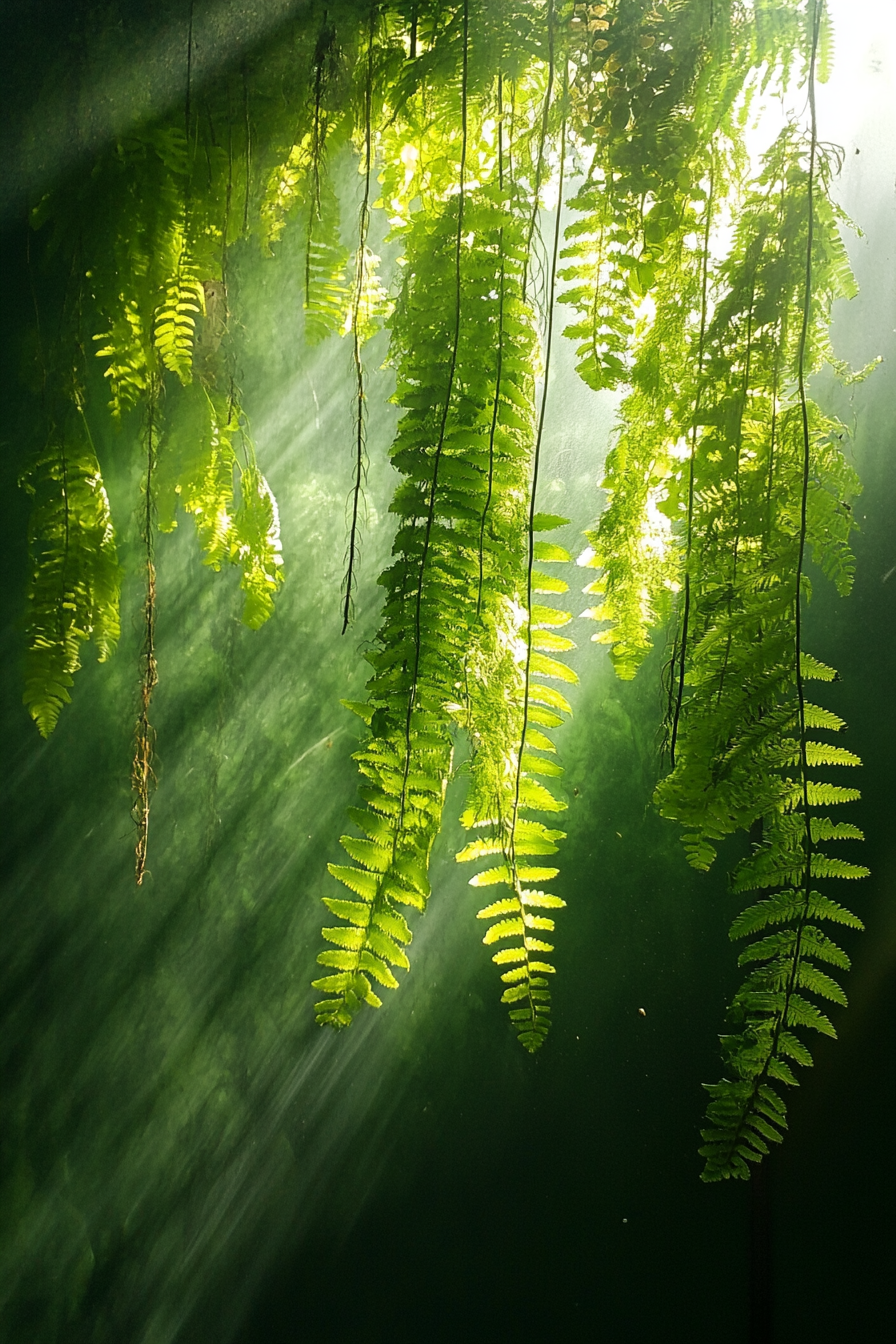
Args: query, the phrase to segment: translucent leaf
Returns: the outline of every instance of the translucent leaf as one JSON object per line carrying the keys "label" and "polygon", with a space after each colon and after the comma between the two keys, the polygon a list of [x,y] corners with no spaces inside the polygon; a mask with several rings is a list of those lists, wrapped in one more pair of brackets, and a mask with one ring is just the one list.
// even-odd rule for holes
{"label": "translucent leaf", "polygon": [[364,940],[364,929],[357,927],[342,926],[326,927],[322,929],[322,934],[325,939],[344,948],[358,952]]}
{"label": "translucent leaf", "polygon": [[498,917],[499,915],[515,913],[519,912],[519,900],[515,897],[510,897],[498,901],[484,908],[477,913],[477,918],[485,918],[489,919]]}
{"label": "translucent leaf", "polygon": [[328,871],[351,890],[366,900],[371,901],[376,893],[378,886],[378,879],[374,874],[352,867],[328,863]]}
{"label": "translucent leaf", "polygon": [[482,941],[487,945],[509,937],[522,937],[524,933],[524,927],[523,920],[518,917],[509,919],[502,919],[488,929]]}
{"label": "translucent leaf", "polygon": [[365,950],[360,953],[360,964],[364,971],[372,975],[379,983],[388,988],[395,989],[399,988],[399,982],[381,959],[372,953]]}
{"label": "translucent leaf", "polygon": [[362,864],[375,873],[383,873],[387,868],[391,860],[391,850],[387,847],[379,845],[371,841],[345,835],[340,838],[340,843],[351,857]]}
{"label": "translucent leaf", "polygon": [[370,905],[335,898],[325,897],[322,902],[334,915],[360,927],[366,927],[370,916]]}

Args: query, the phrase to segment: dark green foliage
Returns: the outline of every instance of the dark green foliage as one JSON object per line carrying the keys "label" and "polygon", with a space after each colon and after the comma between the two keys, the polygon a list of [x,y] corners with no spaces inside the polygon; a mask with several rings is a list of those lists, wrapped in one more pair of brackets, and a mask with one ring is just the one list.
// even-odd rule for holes
{"label": "dark green foliage", "polygon": [[62,407],[45,446],[21,483],[34,497],[29,533],[30,563],[26,615],[26,653],[24,702],[44,738],[52,732],[63,706],[69,702],[73,676],[80,666],[82,642],[93,639],[101,662],[111,656],[119,636],[119,597],[121,577],[107,496],[78,393],[74,402]]}

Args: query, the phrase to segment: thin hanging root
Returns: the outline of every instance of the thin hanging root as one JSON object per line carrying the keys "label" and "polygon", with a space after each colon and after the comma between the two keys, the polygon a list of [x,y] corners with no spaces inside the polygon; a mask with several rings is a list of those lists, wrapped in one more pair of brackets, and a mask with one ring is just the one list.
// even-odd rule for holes
{"label": "thin hanging root", "polygon": [[158,681],[154,645],[155,603],[156,598],[155,571],[152,561],[148,559],[146,595],[144,606],[145,634],[141,662],[140,708],[135,729],[135,751],[131,773],[132,789],[135,796],[132,814],[138,830],[135,852],[135,879],[138,886],[142,885],[146,867],[151,793],[157,784],[153,767],[155,731],[149,719],[149,711],[153,691]]}
{"label": "thin hanging root", "polygon": [[360,329],[361,306],[365,285],[365,264],[370,215],[370,195],[372,160],[372,96],[375,13],[372,9],[369,22],[367,72],[365,91],[365,176],[364,194],[360,213],[355,285],[352,307],[353,358],[356,380],[356,448],[352,494],[352,513],[344,597],[342,634],[346,633],[352,620],[353,595],[359,546],[359,514],[366,469],[365,424],[365,376],[361,348],[363,343]]}
{"label": "thin hanging root", "polygon": [[703,387],[702,383],[708,310],[709,242],[712,218],[715,180],[713,159],[710,159],[710,182],[705,214],[699,346],[698,351],[697,382],[694,411],[691,427],[691,442],[688,473],[688,492],[683,612],[680,637],[677,641],[679,662],[677,673],[673,665],[672,682],[677,681],[669,741],[670,766],[674,769],[680,719],[683,705],[689,630],[691,591],[690,580],[694,509],[694,471],[697,448],[697,424]]}
{"label": "thin hanging root", "polygon": [[142,885],[146,869],[151,794],[157,782],[153,766],[156,733],[149,718],[152,695],[158,680],[155,650],[156,577],[154,563],[153,474],[155,463],[154,422],[154,398],[151,394],[148,416],[147,466],[142,534],[145,550],[146,587],[144,605],[144,637],[140,660],[140,707],[135,728],[135,750],[131,773],[132,790],[135,798],[131,813],[138,830],[135,852],[135,878],[137,887]]}

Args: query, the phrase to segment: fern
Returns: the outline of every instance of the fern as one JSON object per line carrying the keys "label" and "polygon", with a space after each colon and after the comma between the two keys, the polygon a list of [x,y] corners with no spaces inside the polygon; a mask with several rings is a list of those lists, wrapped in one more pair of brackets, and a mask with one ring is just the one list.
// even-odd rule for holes
{"label": "fern", "polygon": [[[524,815],[532,811],[558,812],[566,808],[539,779],[562,775],[551,739],[532,725],[555,726],[562,720],[556,710],[571,711],[561,693],[543,684],[543,677],[575,683],[577,675],[550,654],[568,652],[574,642],[555,632],[572,618],[569,614],[533,600],[533,595],[565,587],[562,581],[544,581],[534,563],[569,562],[569,553],[556,544],[536,540],[536,533],[553,530],[569,521],[563,517],[536,512],[539,462],[549,379],[566,142],[565,127],[561,129],[559,190],[549,284],[543,397],[533,449],[525,564],[518,572],[512,599],[487,607],[486,639],[475,645],[468,673],[469,722],[475,746],[469,801],[462,823],[468,828],[488,827],[488,839],[471,842],[457,857],[461,861],[498,853],[504,861],[473,876],[471,886],[506,885],[512,894],[479,910],[478,918],[493,920],[483,939],[484,944],[506,943],[493,957],[506,987],[502,995],[521,1044],[531,1053],[541,1046],[550,1028],[550,994],[548,977],[556,972],[553,963],[545,959],[555,948],[542,935],[554,932],[554,918],[534,911],[565,906],[564,900],[528,883],[547,883],[559,874],[557,867],[526,863],[526,856],[553,854],[564,834]],[[504,385],[505,337],[499,334],[495,411]],[[503,320],[507,273],[502,265],[499,320]],[[526,367],[511,345],[509,367],[521,371]],[[509,558],[514,552],[512,533],[503,548]],[[484,574],[481,569],[478,610],[482,608]],[[525,294],[526,272],[519,280]]]}
{"label": "fern", "polygon": [[[523,572],[517,601],[505,600],[490,617],[493,623],[488,638],[481,639],[468,665],[469,708],[467,721],[474,745],[467,805],[461,821],[467,829],[486,831],[457,854],[459,863],[495,856],[500,862],[478,872],[470,881],[473,886],[505,885],[510,894],[481,908],[477,918],[491,921],[482,941],[487,945],[504,944],[491,957],[501,970],[502,1001],[510,1006],[510,1017],[522,1045],[531,1052],[541,1046],[550,1026],[550,995],[548,978],[556,969],[548,958],[555,948],[544,937],[554,931],[553,910],[565,906],[564,900],[542,889],[559,871],[539,861],[555,853],[565,833],[530,817],[531,812],[559,813],[566,807],[541,780],[562,774],[562,768],[551,758],[556,749],[544,729],[558,725],[569,706],[558,693],[534,678],[537,670],[530,650],[548,646],[552,653],[568,651],[573,642],[552,632],[572,618],[553,607],[533,605],[530,626],[524,605],[526,578]],[[542,674],[574,681],[574,673],[553,658],[542,665]],[[551,560],[569,559],[568,553],[552,548]],[[536,524],[551,527],[567,520],[541,519]],[[540,585],[537,571],[532,578],[537,593]]]}
{"label": "fern", "polygon": [[178,237],[174,245],[179,254],[174,270],[166,282],[164,297],[154,315],[154,341],[164,367],[176,375],[185,386],[192,378],[192,363],[196,321],[195,314],[205,314],[204,291],[194,266],[189,259],[183,241]]}
{"label": "fern", "polygon": [[289,215],[302,199],[304,194],[303,188],[309,170],[311,158],[311,134],[306,132],[301,138],[291,145],[285,159],[271,171],[266,187],[261,207],[261,231],[262,245],[267,255],[272,256],[275,244],[279,242],[287,224]]}
{"label": "fern", "polygon": [[[592,639],[608,645],[617,674],[624,679],[632,679],[651,646],[650,629],[669,612],[672,596],[681,589],[681,556],[672,530],[677,514],[669,505],[667,481],[688,454],[687,445],[667,418],[666,407],[681,407],[693,393],[691,369],[692,313],[700,308],[702,254],[698,244],[683,242],[674,262],[670,262],[655,290],[658,315],[640,344],[632,375],[633,389],[620,408],[620,433],[608,457],[603,485],[609,499],[596,528],[586,534],[590,545],[580,562],[602,572],[584,591],[603,600],[582,614],[605,625]],[[695,211],[685,212],[695,239],[705,231]],[[687,371],[680,383],[676,375],[683,367]]]}
{"label": "fern", "polygon": [[103,342],[96,355],[108,361],[105,375],[110,381],[110,402],[113,415],[118,419],[132,406],[138,403],[148,392],[150,384],[151,344],[140,309],[134,300],[122,298],[121,308],[113,317],[109,330],[94,336],[94,340]]}
{"label": "fern", "polygon": [[305,315],[305,338],[309,345],[317,344],[332,334],[343,334],[346,324],[346,314],[350,304],[350,291],[346,276],[349,254],[339,241],[339,209],[337,195],[320,165],[317,170],[319,177],[309,208],[306,245],[304,303]]}
{"label": "fern", "polygon": [[[404,331],[413,337],[413,348],[398,346],[399,382],[396,398],[407,406],[393,450],[393,460],[406,477],[391,506],[402,520],[395,543],[396,563],[381,578],[388,592],[377,651],[367,656],[376,673],[367,687],[371,708],[371,735],[354,756],[370,784],[361,791],[369,810],[355,817],[373,847],[344,835],[341,844],[362,866],[329,865],[331,873],[364,901],[365,910],[353,948],[319,954],[319,963],[337,971],[313,983],[329,996],[317,1005],[317,1021],[339,1027],[348,1025],[362,1003],[380,1007],[381,1001],[371,982],[395,989],[396,940],[382,927],[382,919],[400,915],[399,905],[423,909],[429,893],[427,872],[430,849],[439,827],[452,750],[444,701],[453,693],[461,664],[466,624],[464,557],[451,528],[466,510],[458,491],[451,490],[451,476],[464,470],[463,437],[452,416],[464,362],[461,346],[461,254],[465,219],[464,164],[461,160],[459,197],[436,221],[421,220],[419,234],[409,240],[415,264],[403,304]],[[431,323],[447,311],[453,335],[446,366],[425,339]],[[447,480],[441,472],[443,458],[455,467]],[[466,118],[466,82],[461,110]]]}
{"label": "fern", "polygon": [[106,316],[105,328],[93,337],[100,345],[97,354],[107,362],[111,404],[116,418],[150,394],[152,379],[165,367],[185,383],[190,380],[196,314],[204,311],[204,297],[193,254],[196,247],[185,205],[191,166],[184,130],[173,126],[156,126],[121,140],[99,166],[99,179],[115,206],[101,224],[107,235],[100,243],[115,259],[111,276],[98,267],[89,271],[99,309]]}
{"label": "fern", "polygon": [[[339,240],[340,220],[339,202],[327,171],[327,160],[345,140],[346,128],[342,119],[329,121],[319,109],[314,120],[315,130],[307,132],[289,151],[286,159],[272,174],[266,190],[262,211],[262,237],[265,250],[271,255],[286,226],[289,214],[304,205],[306,225],[303,302],[305,313],[305,340],[313,346],[332,334],[342,333],[350,323],[351,291],[347,277],[349,254]],[[382,311],[384,300],[375,282],[375,266],[369,266],[369,284],[365,285],[361,312],[373,322],[378,309]]]}
{"label": "fern", "polygon": [[743,1176],[781,1137],[787,1111],[773,1084],[796,1085],[793,1064],[811,1064],[811,1053],[795,1032],[805,1028],[835,1036],[834,1025],[809,995],[846,1005],[843,989],[817,962],[848,968],[848,957],[811,919],[858,924],[854,916],[813,888],[816,881],[863,878],[868,869],[823,852],[825,838],[851,838],[854,830],[817,815],[814,809],[859,797],[858,791],[812,779],[810,770],[860,764],[856,754],[809,737],[811,728],[838,731],[843,721],[806,702],[805,679],[832,680],[835,672],[802,650],[802,610],[808,595],[803,566],[808,550],[843,594],[851,585],[850,512],[838,503],[859,484],[842,454],[840,426],[826,419],[806,395],[807,374],[825,358],[830,298],[853,291],[844,272],[834,213],[825,199],[830,170],[814,136],[814,45],[809,85],[812,132],[807,155],[795,129],[787,128],[768,157],[755,192],[747,198],[733,254],[721,271],[722,286],[706,338],[706,385],[700,405],[698,446],[691,461],[688,556],[691,605],[680,647],[688,649],[675,715],[682,728],[674,769],[656,790],[660,809],[687,826],[691,861],[703,868],[712,860],[715,840],[737,827],[762,826],[763,841],[732,876],[734,890],[769,889],[775,894],[734,925],[733,935],[764,934],[770,922],[784,928],[745,949],[740,962],[753,967],[731,1005],[732,1019],[744,1027],[721,1041],[730,1077],[711,1087],[703,1149],[706,1181]]}
{"label": "fern", "polygon": [[668,267],[679,269],[682,244],[692,230],[692,210],[705,200],[711,148],[715,145],[715,195],[723,195],[727,180],[735,174],[739,156],[736,147],[737,103],[752,70],[760,65],[749,16],[731,4],[663,6],[632,4],[601,8],[602,14],[574,24],[570,38],[572,56],[578,67],[572,86],[572,126],[594,149],[587,178],[569,205],[582,217],[567,227],[564,257],[570,263],[560,276],[571,283],[560,300],[576,309],[576,319],[565,332],[578,342],[578,372],[593,389],[614,387],[626,378],[641,302],[662,282]]}
{"label": "fern", "polygon": [[276,500],[265,478],[258,469],[253,452],[251,461],[240,473],[240,503],[233,521],[230,558],[242,568],[241,587],[245,595],[242,619],[249,628],[258,629],[273,613],[275,596],[283,579],[279,515]]}
{"label": "fern", "polygon": [[[787,126],[767,155],[756,182],[740,189],[735,124],[723,116],[711,163],[709,200],[687,189],[692,206],[679,206],[675,247],[660,253],[650,275],[655,311],[644,316],[634,351],[631,392],[621,406],[619,436],[607,466],[608,507],[592,534],[585,560],[602,572],[591,588],[604,602],[585,614],[609,624],[594,638],[609,643],[618,674],[632,677],[650,645],[650,629],[675,607],[666,728],[671,768],[654,795],[661,814],[680,822],[688,860],[700,870],[713,864],[719,839],[738,829],[762,828],[762,842],[732,876],[734,891],[771,890],[733,925],[732,936],[759,936],[740,957],[751,970],[731,1009],[742,1031],[722,1038],[729,1079],[712,1087],[705,1138],[706,1179],[743,1175],[782,1136],[786,1109],[773,1084],[795,1084],[794,1064],[812,1062],[798,1029],[834,1030],[812,996],[844,1003],[842,988],[817,962],[847,968],[847,955],[812,922],[824,919],[859,926],[854,915],[816,889],[815,883],[864,877],[868,869],[825,852],[826,841],[861,837],[858,828],[818,815],[818,809],[858,799],[859,791],[815,776],[817,769],[858,765],[858,756],[815,736],[844,727],[839,715],[807,701],[803,682],[833,680],[837,673],[804,651],[800,618],[810,590],[803,568],[807,554],[844,595],[852,582],[850,499],[859,484],[843,453],[844,428],[807,398],[807,375],[833,358],[827,335],[832,300],[855,293],[828,190],[834,159],[796,126]],[[631,227],[598,190],[605,161],[597,151],[598,170],[579,201],[604,213],[600,238],[592,218],[573,228],[574,280],[585,281],[581,250],[593,248],[592,297],[612,318],[626,347],[622,267],[631,270],[637,255],[618,232]],[[714,203],[720,197],[736,212],[731,253],[712,274],[707,259]],[[593,343],[580,349],[586,380],[605,386],[621,373]],[[695,69],[712,67],[705,32],[697,43]],[[581,306],[587,290],[580,286],[570,297]],[[790,26],[788,42],[799,42],[799,25]],[[614,256],[608,263],[597,256],[605,245]]]}
{"label": "fern", "polygon": [[[746,199],[733,255],[722,267],[715,311],[706,335],[705,378],[688,481],[668,471],[664,509],[674,518],[682,514],[687,484],[693,488],[687,663],[678,707],[679,730],[675,768],[656,790],[660,810],[687,826],[692,862],[704,868],[712,861],[715,840],[735,829],[748,827],[792,797],[792,787],[776,772],[795,759],[799,743],[792,735],[796,687],[794,579],[801,536],[803,417],[799,396],[781,387],[796,359],[806,240],[806,170],[794,131],[784,132],[754,190]],[[805,407],[809,457],[804,539],[821,567],[845,593],[853,570],[848,540],[853,518],[840,504],[859,484],[841,449],[842,427],[807,400]],[[806,367],[824,358],[818,292],[825,289],[826,227],[836,227],[829,212],[815,212],[813,255],[818,282],[807,314]],[[847,762],[841,750],[806,744],[807,764]],[[835,673],[801,650],[800,676],[831,679]],[[836,786],[812,782],[818,800]]]}
{"label": "fern", "polygon": [[[275,595],[284,578],[277,503],[256,461],[254,448],[243,427],[243,417],[239,404],[196,381],[181,394],[161,441],[155,491],[160,531],[169,532],[176,527],[178,503],[193,516],[206,564],[217,571],[228,562],[242,567],[241,587],[245,594],[243,622],[256,630],[272,615]],[[235,446],[236,439],[241,441],[248,461],[242,465]]]}
{"label": "fern", "polygon": [[101,663],[112,654],[119,636],[119,599],[121,578],[108,499],[79,396],[61,415],[44,448],[21,481],[34,500],[29,528],[30,569],[26,597],[26,646],[24,702],[43,737],[50,735],[65,704],[70,702],[70,688],[81,663],[81,645],[92,638]]}
{"label": "fern", "polygon": [[[391,989],[398,983],[390,966],[404,966],[391,945],[381,943],[382,921],[402,912],[396,906],[424,907],[429,890],[426,877],[430,848],[438,828],[451,759],[452,719],[464,716],[471,641],[476,639],[476,610],[497,611],[509,577],[518,584],[522,554],[527,476],[533,429],[531,395],[533,321],[520,296],[526,254],[521,244],[522,212],[508,215],[506,197],[498,185],[450,195],[435,217],[423,212],[407,225],[405,283],[394,317],[392,355],[398,370],[397,401],[405,407],[391,460],[404,477],[390,506],[399,519],[394,564],[381,578],[387,597],[377,650],[367,656],[376,673],[368,684],[370,735],[355,757],[369,784],[361,791],[368,810],[351,814],[368,839],[344,836],[341,844],[360,866],[331,865],[330,871],[362,901],[365,911],[351,911],[353,946],[322,953],[319,961],[337,972],[314,983],[330,996],[318,1005],[318,1021],[346,1026],[362,1002],[380,1004],[370,978]],[[461,91],[463,142],[458,175],[464,184],[468,91],[465,59]],[[497,378],[495,336],[499,321],[503,335],[502,378]]]}

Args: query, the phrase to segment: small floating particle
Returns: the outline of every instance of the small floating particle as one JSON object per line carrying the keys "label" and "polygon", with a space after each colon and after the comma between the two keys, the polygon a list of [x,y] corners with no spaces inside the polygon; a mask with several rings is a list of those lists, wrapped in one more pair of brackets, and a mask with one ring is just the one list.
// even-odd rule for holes
{"label": "small floating particle", "polygon": [[646,1018],[646,1010],[642,1007],[638,1009],[638,1014],[641,1016]]}

